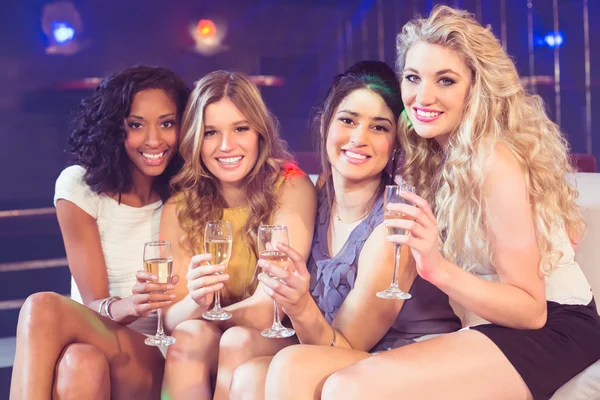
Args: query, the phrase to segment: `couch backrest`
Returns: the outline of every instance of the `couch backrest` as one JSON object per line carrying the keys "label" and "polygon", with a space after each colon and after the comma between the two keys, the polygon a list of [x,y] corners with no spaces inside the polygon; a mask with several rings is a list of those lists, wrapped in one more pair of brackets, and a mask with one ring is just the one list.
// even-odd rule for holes
{"label": "couch backrest", "polygon": [[[575,173],[576,184],[580,194],[577,202],[587,225],[587,230],[586,234],[580,243],[576,253],[576,260],[581,267],[589,282],[596,297],[597,308],[600,315],[600,173]],[[310,177],[315,184],[318,175],[311,174]]]}
{"label": "couch backrest", "polygon": [[587,226],[587,231],[580,243],[576,253],[576,260],[579,264],[591,285],[595,295],[597,308],[600,315],[600,173],[576,173],[575,176],[577,189],[579,190],[579,197],[577,202]]}

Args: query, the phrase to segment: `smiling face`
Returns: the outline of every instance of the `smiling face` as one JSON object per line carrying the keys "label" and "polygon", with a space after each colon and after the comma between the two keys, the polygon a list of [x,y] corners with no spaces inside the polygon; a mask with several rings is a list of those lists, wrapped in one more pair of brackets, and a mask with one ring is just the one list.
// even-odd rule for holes
{"label": "smiling face", "polygon": [[393,113],[380,96],[369,89],[359,89],[352,92],[340,102],[333,115],[328,130],[326,141],[326,150],[333,174],[356,183],[369,180],[375,178],[379,179],[381,173],[387,164],[395,145],[396,137],[396,125]]}
{"label": "smiling face", "polygon": [[418,42],[407,51],[401,84],[402,98],[411,121],[417,134],[425,139],[433,138],[442,146],[446,144],[450,135],[461,121],[466,101],[472,81],[471,71],[454,50],[438,45]]}
{"label": "smiling face", "polygon": [[139,92],[134,96],[130,112],[125,121],[126,138],[124,143],[125,149],[134,167],[134,173],[138,172],[145,176],[154,177],[161,175],[177,151],[178,129],[176,116],[178,111],[172,99],[162,89],[148,89]]}
{"label": "smiling face", "polygon": [[204,111],[204,134],[201,147],[201,159],[206,168],[219,180],[220,184],[227,184],[239,187],[244,178],[252,171],[259,155],[259,133],[250,126],[246,118],[232,101],[226,97],[216,102],[209,104]]}

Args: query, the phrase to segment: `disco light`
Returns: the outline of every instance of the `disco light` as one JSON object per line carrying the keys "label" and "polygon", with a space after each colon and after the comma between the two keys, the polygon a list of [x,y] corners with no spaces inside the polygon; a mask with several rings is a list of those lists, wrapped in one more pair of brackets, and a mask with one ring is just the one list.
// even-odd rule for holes
{"label": "disco light", "polygon": [[561,32],[552,32],[548,34],[544,37],[544,41],[548,47],[552,48],[561,47],[564,41],[564,38]]}
{"label": "disco light", "polygon": [[79,13],[71,1],[59,1],[46,4],[43,6],[41,26],[44,33],[48,41],[48,45],[45,50],[46,54],[72,55],[78,52],[90,42],[88,41],[83,42],[80,38],[83,28],[83,24]]}
{"label": "disco light", "polygon": [[216,21],[211,19],[200,19],[189,24],[188,29],[190,36],[194,39],[195,45],[191,50],[195,52],[206,56],[210,56],[220,52],[226,51],[229,48],[222,43],[226,34],[226,24],[220,21]]}
{"label": "disco light", "polygon": [[67,42],[73,39],[75,35],[75,30],[69,23],[63,22],[52,22],[52,33],[54,38],[57,43],[62,44]]}

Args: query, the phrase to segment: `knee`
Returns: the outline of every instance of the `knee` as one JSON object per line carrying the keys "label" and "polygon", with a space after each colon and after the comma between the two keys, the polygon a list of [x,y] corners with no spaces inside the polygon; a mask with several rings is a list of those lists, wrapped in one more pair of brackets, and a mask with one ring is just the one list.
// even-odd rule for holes
{"label": "knee", "polygon": [[219,345],[220,357],[222,359],[228,359],[233,358],[238,359],[249,352],[252,348],[252,343],[254,336],[250,327],[235,326],[226,330],[221,336]]}
{"label": "knee", "polygon": [[274,357],[271,365],[279,367],[294,365],[296,362],[305,360],[305,348],[302,344],[297,344],[285,348],[278,352]]}
{"label": "knee", "polygon": [[167,362],[179,359],[196,359],[201,360],[205,358],[208,353],[217,353],[221,334],[219,328],[207,321],[201,320],[188,320],[179,324],[173,331],[171,335],[176,339],[176,343],[170,346],[167,353]]}
{"label": "knee", "polygon": [[285,387],[292,384],[297,383],[295,377],[296,375],[295,368],[306,368],[306,359],[303,345],[294,345],[283,349],[276,354],[271,363],[268,370],[267,382],[269,387],[276,386],[281,386]]}
{"label": "knee", "polygon": [[229,391],[230,399],[234,399],[238,400],[248,398],[264,398],[265,382],[266,381],[267,367],[253,361],[249,361],[236,368],[233,374]]}
{"label": "knee", "polygon": [[63,296],[53,292],[39,292],[29,296],[25,301],[20,311],[18,324],[20,328],[28,330],[33,325],[46,324],[50,323],[55,324],[59,323],[60,319],[60,308],[64,299]]}
{"label": "knee", "polygon": [[341,370],[332,374],[326,379],[322,389],[321,396],[321,400],[348,399],[356,398],[355,394],[353,394],[352,388],[356,389],[355,385],[359,377],[355,374],[349,371]]}
{"label": "knee", "polygon": [[105,356],[97,347],[87,344],[72,344],[67,347],[58,363],[56,373],[56,389],[60,398],[67,398],[76,395],[83,395],[83,393],[75,393],[76,390],[74,386],[76,384],[78,388],[82,388],[88,394],[94,394],[101,393],[110,380],[108,362]]}

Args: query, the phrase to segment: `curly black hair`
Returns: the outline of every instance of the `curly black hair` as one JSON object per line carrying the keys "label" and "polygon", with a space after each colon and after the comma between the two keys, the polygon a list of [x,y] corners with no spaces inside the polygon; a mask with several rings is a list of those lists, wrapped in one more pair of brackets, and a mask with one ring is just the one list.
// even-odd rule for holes
{"label": "curly black hair", "polygon": [[[70,149],[68,151],[74,158],[73,162],[84,167],[86,171],[84,178],[85,182],[95,193],[116,193],[121,194],[131,189],[132,181],[129,165],[131,161],[125,150],[124,143],[126,136],[125,119],[129,114],[135,94],[145,89],[163,89],[171,98],[177,106],[177,122],[181,120],[190,92],[189,86],[177,75],[167,68],[143,66],[134,66],[104,78],[92,95],[81,102],[75,114],[72,131],[69,140]],[[182,160],[178,151],[165,170],[154,182],[154,189],[164,201],[170,195],[169,182],[182,166]]]}

